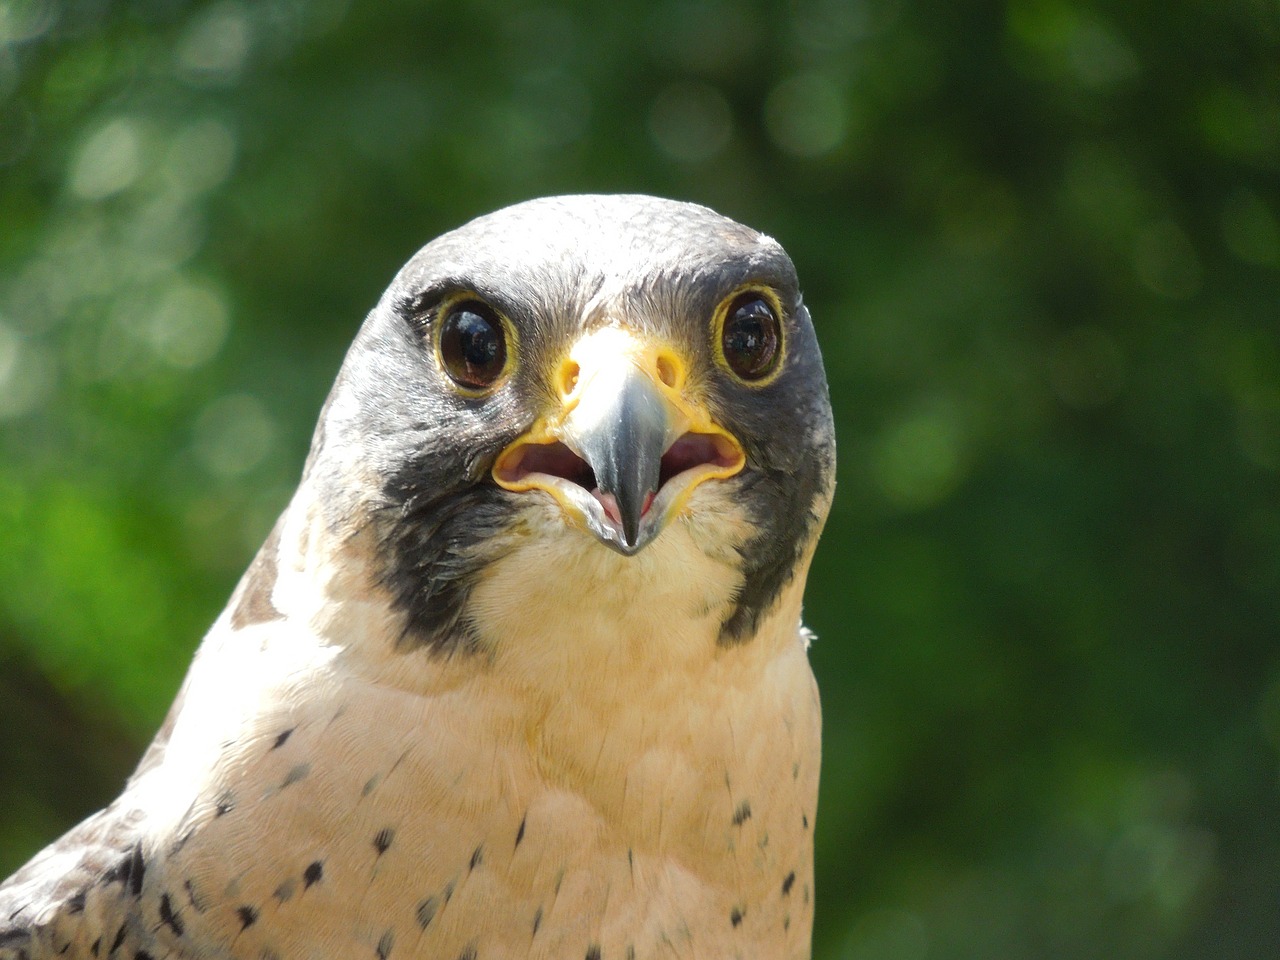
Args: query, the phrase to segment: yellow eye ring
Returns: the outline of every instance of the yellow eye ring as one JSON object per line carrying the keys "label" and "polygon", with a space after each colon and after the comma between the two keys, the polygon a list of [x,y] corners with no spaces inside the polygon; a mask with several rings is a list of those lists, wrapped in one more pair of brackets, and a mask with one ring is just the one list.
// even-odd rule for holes
{"label": "yellow eye ring", "polygon": [[462,292],[449,297],[437,308],[432,325],[433,339],[437,362],[459,393],[471,397],[481,397],[492,393],[509,375],[515,364],[515,331],[508,319],[474,293]]}
{"label": "yellow eye ring", "polygon": [[713,317],[713,352],[717,363],[740,383],[755,388],[766,386],[776,378],[782,368],[785,352],[781,303],[775,291],[765,286],[747,285],[736,290],[721,302]]}

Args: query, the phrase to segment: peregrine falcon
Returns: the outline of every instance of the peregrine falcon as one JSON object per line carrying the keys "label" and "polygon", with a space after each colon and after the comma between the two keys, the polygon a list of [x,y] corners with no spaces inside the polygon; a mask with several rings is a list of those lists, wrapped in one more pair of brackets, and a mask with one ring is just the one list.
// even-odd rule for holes
{"label": "peregrine falcon", "polygon": [[834,433],[821,357],[790,259],[774,240],[701,206],[640,196],[574,196],[529,201],[477,219],[429,243],[402,268],[360,329],[324,406],[298,489],[201,646],[169,715],[119,798],[48,847],[0,887],[0,960],[65,957],[101,960],[484,960],[528,957],[621,960],[809,957],[813,908],[813,834],[820,756],[820,709],[800,613],[805,578],[834,490]]}

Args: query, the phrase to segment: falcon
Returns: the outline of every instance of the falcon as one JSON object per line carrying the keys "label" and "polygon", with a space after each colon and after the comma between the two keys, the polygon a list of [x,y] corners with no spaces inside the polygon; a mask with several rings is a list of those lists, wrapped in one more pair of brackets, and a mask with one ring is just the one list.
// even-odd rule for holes
{"label": "falcon", "polygon": [[119,798],[41,852],[0,887],[0,960],[64,957],[100,960],[488,960],[492,958],[808,958],[813,910],[813,834],[820,755],[820,709],[800,612],[805,579],[835,484],[833,424],[818,346],[790,259],[774,240],[701,206],[640,196],[575,196],[529,201],[477,219],[429,243],[402,268],[360,329],[322,411],[298,489],[201,646],[167,719]]}

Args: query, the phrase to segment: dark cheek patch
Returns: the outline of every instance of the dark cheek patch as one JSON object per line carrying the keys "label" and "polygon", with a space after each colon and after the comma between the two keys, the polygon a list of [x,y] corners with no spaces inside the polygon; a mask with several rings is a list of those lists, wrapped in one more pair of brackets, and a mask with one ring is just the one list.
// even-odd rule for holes
{"label": "dark cheek patch", "polygon": [[499,542],[511,519],[510,495],[489,484],[464,486],[469,471],[462,463],[436,462],[425,456],[393,475],[383,490],[389,504],[380,517],[383,562],[382,581],[392,592],[395,606],[405,615],[405,626],[396,647],[405,652],[425,647],[439,653],[475,653],[479,641],[464,614],[470,592],[481,571],[500,556]]}
{"label": "dark cheek patch", "polygon": [[[748,640],[754,635],[760,620],[770,609],[792,577],[815,524],[813,509],[825,486],[824,474],[811,467],[803,476],[789,475],[777,470],[756,470],[744,479],[745,486],[743,500],[751,511],[759,533],[741,549],[744,575],[743,586],[733,611],[722,625],[719,641],[722,646],[731,646]],[[798,457],[810,457],[809,452],[801,452]]]}
{"label": "dark cheek patch", "polygon": [[728,647],[749,640],[794,575],[803,551],[808,547],[818,522],[817,508],[828,493],[835,469],[834,433],[820,356],[810,328],[793,330],[789,350],[791,367],[775,382],[762,390],[724,388],[716,400],[725,424],[740,437],[746,447],[748,467],[740,477],[743,502],[758,532],[741,548],[744,582],[735,608],[722,625],[719,642]]}

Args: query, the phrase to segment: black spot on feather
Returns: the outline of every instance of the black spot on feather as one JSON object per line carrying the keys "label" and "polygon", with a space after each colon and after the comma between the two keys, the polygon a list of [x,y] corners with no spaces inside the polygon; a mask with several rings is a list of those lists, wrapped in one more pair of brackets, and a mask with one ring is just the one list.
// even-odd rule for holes
{"label": "black spot on feather", "polygon": [[276,738],[271,748],[273,751],[283,746],[288,740],[296,728],[290,728],[281,732]]}
{"label": "black spot on feather", "polygon": [[127,885],[130,893],[136,897],[141,895],[146,868],[143,856],[141,842],[134,845],[128,862]]}
{"label": "black spot on feather", "polygon": [[197,892],[194,884],[192,880],[188,878],[184,882],[184,888],[187,894],[189,902],[197,912],[202,914],[207,910],[208,904]]}
{"label": "black spot on feather", "polygon": [[130,849],[128,853],[103,875],[103,883],[108,885],[119,881],[127,892],[136,897],[141,895],[146,866],[142,853],[141,843],[137,843]]}
{"label": "black spot on feather", "polygon": [[303,872],[304,889],[308,889],[320,880],[323,876],[323,861],[317,860],[308,865]]}
{"label": "black spot on feather", "polygon": [[794,870],[787,875],[782,884],[781,891],[784,896],[789,895],[795,881],[796,875]]}
{"label": "black spot on feather", "polygon": [[741,923],[745,914],[745,909],[740,907],[736,907],[732,909],[730,916],[731,924],[734,928],[738,927]]}
{"label": "black spot on feather", "polygon": [[379,857],[385,853],[391,846],[394,838],[395,831],[388,827],[378,831],[373,840],[373,844]]}
{"label": "black spot on feather", "polygon": [[376,954],[380,960],[388,960],[394,944],[394,931],[389,929],[382,934],[376,947]]}
{"label": "black spot on feather", "polygon": [[585,956],[585,960],[601,960],[601,948],[598,944],[593,944],[588,947]]}
{"label": "black spot on feather", "polygon": [[524,837],[526,828],[527,815],[521,820],[515,839],[514,847],[518,848]]}
{"label": "black spot on feather", "polygon": [[258,911],[250,905],[242,905],[235,911],[241,923],[241,930],[242,932],[252,926],[257,922],[259,915]]}
{"label": "black spot on feather", "polygon": [[732,820],[733,825],[739,827],[752,817],[752,811],[749,801],[743,800],[737,807],[733,815]]}
{"label": "black spot on feather", "polygon": [[473,870],[483,862],[483,844],[476,847],[470,859],[469,870]]}
{"label": "black spot on feather", "polygon": [[167,892],[160,897],[159,913],[162,923],[169,927],[180,938],[184,932],[184,926],[173,908],[170,896]]}
{"label": "black spot on feather", "polygon": [[123,943],[126,935],[126,930],[127,924],[121,924],[108,951],[108,957],[112,956],[120,947]]}
{"label": "black spot on feather", "polygon": [[419,903],[416,909],[416,918],[420,928],[425,929],[430,925],[436,914],[439,906],[438,899],[434,896],[430,896]]}

